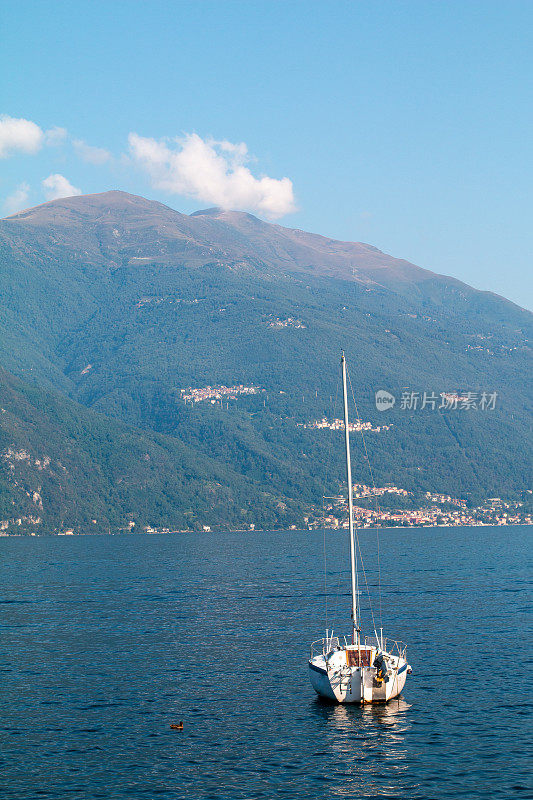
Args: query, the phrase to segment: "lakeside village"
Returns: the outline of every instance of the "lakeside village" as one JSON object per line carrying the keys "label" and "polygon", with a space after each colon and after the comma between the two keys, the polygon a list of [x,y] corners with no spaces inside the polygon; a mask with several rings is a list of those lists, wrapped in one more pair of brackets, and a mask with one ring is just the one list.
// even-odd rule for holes
{"label": "lakeside village", "polygon": [[[395,495],[402,498],[413,498],[413,492],[391,485],[380,487],[372,487],[362,484],[355,484],[353,488],[354,510],[354,521],[359,528],[380,527],[467,526],[533,524],[533,514],[525,510],[523,501],[505,501],[498,497],[488,498],[479,506],[469,508],[466,500],[434,492],[425,492],[422,504],[416,508],[380,508],[379,497]],[[323,519],[314,521],[308,527],[317,528],[325,527],[335,529],[348,527],[346,499],[339,497],[331,500],[325,507],[325,515]],[[372,501],[373,507],[358,504],[358,501]],[[528,490],[527,494],[531,495],[532,491]]]}

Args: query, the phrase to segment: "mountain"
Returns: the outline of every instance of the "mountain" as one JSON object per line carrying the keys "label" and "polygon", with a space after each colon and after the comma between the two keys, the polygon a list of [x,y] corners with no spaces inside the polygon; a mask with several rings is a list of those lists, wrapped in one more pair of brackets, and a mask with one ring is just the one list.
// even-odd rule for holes
{"label": "mountain", "polygon": [[[51,393],[78,417],[80,432],[95,424],[83,415],[90,412],[102,424],[127,426],[114,434],[114,449],[123,450],[125,433],[145,446],[143,437],[164,436],[166,448],[184,447],[199,469],[194,480],[222,469],[226,488],[240,499],[227,515],[200,490],[193,496],[197,525],[224,520],[233,526],[250,521],[249,504],[253,503],[256,517],[274,525],[316,511],[323,495],[339,490],[342,468],[331,432],[304,427],[323,416],[340,416],[340,407],[334,408],[340,348],[346,349],[362,419],[388,429],[367,434],[377,483],[391,481],[414,491],[439,490],[471,497],[522,491],[529,483],[531,314],[505,299],[384,254],[370,245],[338,241],[261,221],[250,214],[210,209],[187,216],[158,203],[118,191],[56,200],[0,221],[0,363],[35,392]],[[487,411],[420,409],[423,393],[497,393],[496,408]],[[202,386],[256,387],[248,394],[236,389],[221,403],[183,401]],[[146,520],[147,516],[109,493],[103,518],[116,519],[127,510]],[[182,490],[173,494],[172,511],[163,503],[169,523],[179,524],[187,502]],[[398,400],[391,412],[378,413],[373,398],[377,389],[388,389]],[[353,455],[361,480],[370,480],[362,451]],[[418,392],[417,409],[401,408],[404,392]],[[34,425],[33,433],[38,439],[42,423]],[[163,489],[154,486],[154,503]],[[90,455],[99,464],[98,447]],[[35,395],[35,415],[42,401]]]}

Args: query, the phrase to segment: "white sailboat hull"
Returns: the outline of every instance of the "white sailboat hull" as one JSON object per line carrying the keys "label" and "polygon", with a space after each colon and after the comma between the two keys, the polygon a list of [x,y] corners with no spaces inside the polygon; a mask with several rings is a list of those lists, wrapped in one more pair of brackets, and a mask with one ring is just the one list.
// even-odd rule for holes
{"label": "white sailboat hull", "polygon": [[[309,670],[311,685],[320,696],[336,702],[345,704],[384,703],[398,696],[404,688],[409,667],[405,659],[393,659],[387,681],[377,679],[377,671],[375,667],[347,667],[328,663],[324,656],[316,656],[309,661]],[[345,652],[340,651],[337,663]]]}

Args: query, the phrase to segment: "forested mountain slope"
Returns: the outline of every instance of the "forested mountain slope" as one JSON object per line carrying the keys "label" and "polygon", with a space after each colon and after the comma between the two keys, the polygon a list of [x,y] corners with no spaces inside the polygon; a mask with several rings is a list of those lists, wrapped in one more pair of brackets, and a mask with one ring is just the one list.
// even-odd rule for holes
{"label": "forested mountain slope", "polygon": [[[529,485],[531,314],[504,299],[419,268],[361,243],[345,243],[263,222],[250,215],[213,209],[186,216],[159,204],[117,191],[54,201],[0,221],[0,363],[34,392],[32,409],[37,421],[47,390],[79,419],[80,442],[95,419],[113,427],[113,453],[142,450],[141,439],[162,434],[168,453],[179,447],[194,460],[193,482],[220,470],[234,498],[226,523],[255,522],[248,510],[252,505],[257,520],[301,522],[304,510],[320,506],[327,471],[327,492],[339,490],[343,467],[331,461],[333,432],[303,426],[334,413],[340,348],[346,351],[362,419],[389,429],[368,434],[377,483],[392,481],[407,488],[440,490],[473,497],[523,490]],[[424,393],[497,393],[495,409],[446,410],[419,407]],[[255,386],[253,395],[236,390],[221,403],[183,401],[184,397],[207,386]],[[222,519],[221,504],[193,489],[196,524]],[[111,491],[100,516],[118,519],[128,512],[147,518],[137,507],[147,501],[122,501]],[[170,491],[176,522],[191,503],[179,478]],[[375,409],[374,394],[386,388],[398,398],[394,408],[383,414]],[[366,462],[357,448],[354,453],[356,477],[368,479]],[[401,408],[404,392],[418,392],[417,408]],[[58,443],[63,425],[56,409],[46,424],[56,423]],[[38,440],[44,420],[25,432]],[[75,490],[91,497],[88,479]],[[153,484],[153,502],[167,490]],[[161,498],[159,520],[171,512]],[[114,472],[108,473],[106,485],[115,486]],[[99,463],[99,446],[91,455]]]}
{"label": "forested mountain slope", "polygon": [[[142,431],[94,412],[57,393],[24,382],[0,368],[0,518],[9,522],[9,530],[58,532],[70,528],[101,533],[126,529],[131,521],[139,531],[145,525],[168,526],[174,529],[197,529],[216,520],[219,527],[239,527],[253,521],[265,527],[286,526],[305,511],[304,503],[283,497],[270,495],[252,478],[242,476],[206,455],[200,456],[174,437]],[[261,509],[256,508],[260,497]]]}

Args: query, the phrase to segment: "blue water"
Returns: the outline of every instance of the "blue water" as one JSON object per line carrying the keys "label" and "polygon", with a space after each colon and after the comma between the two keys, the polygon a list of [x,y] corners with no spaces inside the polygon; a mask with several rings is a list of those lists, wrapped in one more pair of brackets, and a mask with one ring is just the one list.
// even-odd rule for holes
{"label": "blue water", "polygon": [[[315,697],[307,676],[308,643],[324,634],[323,533],[137,536],[117,537],[4,538],[0,540],[1,703],[0,732],[0,796],[5,800],[91,798],[210,798],[240,800],[260,798],[490,798],[531,797],[528,755],[531,751],[531,661],[527,659],[531,527],[382,531],[383,625],[406,642],[413,671],[401,700],[384,707],[344,707],[324,704]],[[347,621],[346,533],[327,534],[329,618]],[[369,584],[377,584],[374,533],[363,532]],[[183,732],[169,729],[183,719]]]}

